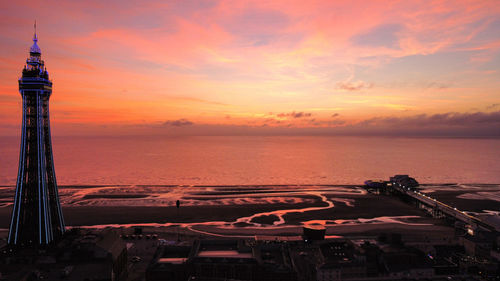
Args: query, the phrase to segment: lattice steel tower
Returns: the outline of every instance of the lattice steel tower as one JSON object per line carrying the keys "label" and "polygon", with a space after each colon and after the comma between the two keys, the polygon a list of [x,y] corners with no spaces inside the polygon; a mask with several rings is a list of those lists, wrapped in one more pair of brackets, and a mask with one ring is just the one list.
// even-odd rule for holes
{"label": "lattice steel tower", "polygon": [[54,168],[51,141],[49,113],[49,101],[52,91],[52,83],[49,79],[49,75],[41,58],[41,51],[37,44],[36,25],[35,25],[34,42],[30,49],[30,56],[27,60],[19,80],[19,90],[22,97],[23,110],[19,165],[14,204],[12,212],[8,241],[9,245],[30,246],[46,245],[56,240],[63,234],[65,228],[64,221],[60,205]]}

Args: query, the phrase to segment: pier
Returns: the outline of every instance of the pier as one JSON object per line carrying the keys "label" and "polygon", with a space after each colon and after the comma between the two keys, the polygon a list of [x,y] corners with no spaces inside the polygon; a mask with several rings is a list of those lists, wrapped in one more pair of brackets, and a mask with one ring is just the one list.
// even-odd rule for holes
{"label": "pier", "polygon": [[428,210],[432,215],[434,217],[451,219],[457,221],[463,222],[467,227],[468,234],[473,235],[478,230],[484,230],[496,232],[500,231],[498,227],[488,222],[486,222],[475,216],[469,214],[456,208],[442,202],[422,192],[414,185],[406,185],[397,177],[391,177],[390,182],[386,182],[386,190],[391,193],[405,197],[414,202],[417,207]]}

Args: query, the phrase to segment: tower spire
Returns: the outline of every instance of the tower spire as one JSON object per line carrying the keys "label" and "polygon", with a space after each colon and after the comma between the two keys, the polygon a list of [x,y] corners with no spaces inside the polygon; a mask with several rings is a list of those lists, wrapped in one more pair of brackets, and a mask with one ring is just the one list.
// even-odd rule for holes
{"label": "tower spire", "polygon": [[36,26],[36,21],[35,19],[34,26],[33,44],[32,47],[31,45],[30,52],[31,54],[38,55],[38,57],[41,53],[41,51],[38,45],[37,46],[38,37],[37,39]]}

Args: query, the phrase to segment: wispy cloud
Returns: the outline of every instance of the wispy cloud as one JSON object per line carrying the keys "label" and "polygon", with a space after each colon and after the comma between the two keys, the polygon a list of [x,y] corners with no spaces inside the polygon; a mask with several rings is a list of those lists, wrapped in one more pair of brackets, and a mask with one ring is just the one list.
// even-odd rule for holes
{"label": "wispy cloud", "polygon": [[[197,136],[202,135],[328,135],[363,136],[372,136],[447,137],[500,137],[500,110],[489,113],[480,112],[466,113],[448,113],[424,115],[400,116],[380,116],[357,121],[346,118],[325,119],[317,118],[308,118],[300,119],[301,123],[296,123],[269,118],[256,122],[250,122],[246,124],[219,124],[197,123],[184,119],[169,120],[161,123],[113,124],[57,124],[57,135],[87,135],[91,134],[108,135],[189,135]],[[3,135],[8,131],[18,131],[19,126],[5,124],[0,125]]]}
{"label": "wispy cloud", "polygon": [[425,84],[425,88],[432,89],[446,89],[450,88],[452,83],[441,82],[433,81],[434,82],[429,82]]}
{"label": "wispy cloud", "polygon": [[359,125],[368,126],[384,126],[400,128],[407,127],[417,128],[436,127],[465,127],[484,126],[492,128],[500,128],[500,111],[493,112],[485,112],[463,113],[450,112],[441,114],[432,114],[434,115],[423,114],[406,117],[376,117],[365,120],[359,123]]}
{"label": "wispy cloud", "polygon": [[180,127],[193,125],[194,123],[186,119],[182,118],[183,119],[173,120],[169,120],[164,122],[163,125],[165,126],[169,126]]}
{"label": "wispy cloud", "polygon": [[292,111],[294,112],[284,113],[280,113],[276,114],[276,116],[281,117],[288,117],[297,118],[308,117],[312,116],[312,113],[302,112],[298,112]]}
{"label": "wispy cloud", "polygon": [[490,110],[500,107],[500,103],[495,103],[493,104],[492,104],[486,107],[488,108],[485,109]]}
{"label": "wispy cloud", "polygon": [[347,81],[345,82],[341,82],[337,83],[337,88],[341,90],[351,92],[363,90],[372,88],[374,85],[373,83],[369,83],[362,81],[357,81],[353,82],[351,81]]}

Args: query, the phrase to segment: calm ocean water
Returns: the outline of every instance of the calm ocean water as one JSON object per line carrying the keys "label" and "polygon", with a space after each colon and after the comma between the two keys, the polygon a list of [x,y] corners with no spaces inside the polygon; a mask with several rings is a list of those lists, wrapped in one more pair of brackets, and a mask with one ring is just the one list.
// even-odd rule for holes
{"label": "calm ocean water", "polygon": [[[385,179],[397,173],[409,174],[422,183],[500,183],[500,139],[395,138],[371,137],[314,137],[310,136],[290,137],[229,136],[225,137],[53,137],[53,145],[57,178],[60,185],[126,184],[167,185],[171,184],[198,185],[269,184],[362,184],[365,179]],[[15,185],[19,153],[19,139],[15,137],[0,137],[0,185]]]}

